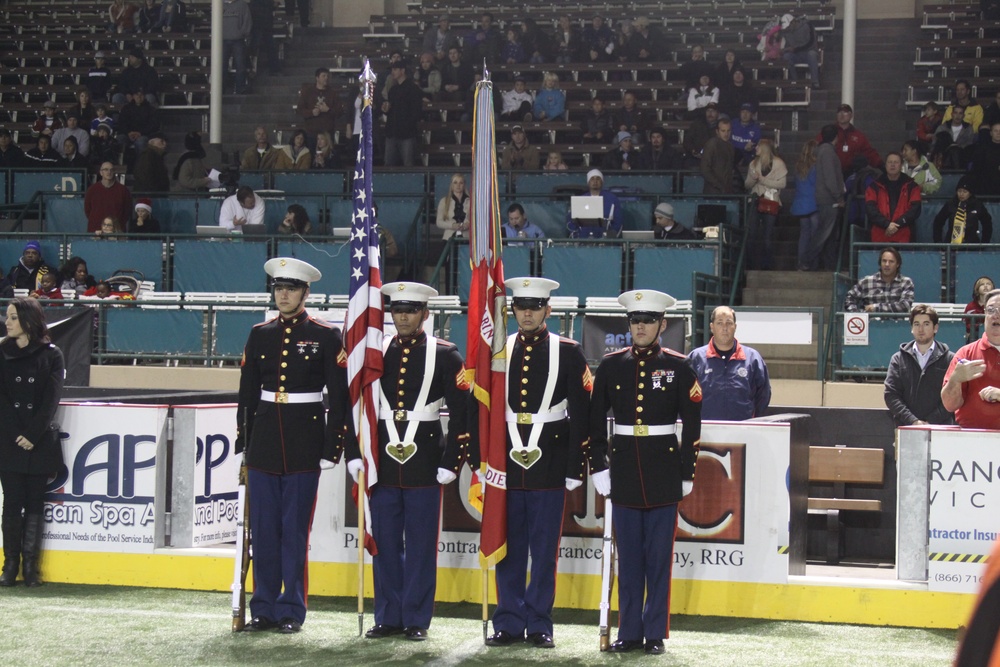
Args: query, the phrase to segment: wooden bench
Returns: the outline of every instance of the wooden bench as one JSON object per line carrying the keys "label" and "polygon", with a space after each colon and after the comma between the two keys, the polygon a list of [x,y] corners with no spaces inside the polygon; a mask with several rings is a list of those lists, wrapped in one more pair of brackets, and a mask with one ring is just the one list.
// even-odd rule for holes
{"label": "wooden bench", "polygon": [[833,483],[833,497],[808,497],[808,513],[826,516],[826,563],[834,565],[840,562],[842,538],[840,515],[841,511],[882,512],[882,501],[877,499],[846,498],[846,485],[860,484],[880,486],[884,483],[884,453],[883,449],[869,448],[809,446],[809,483]]}

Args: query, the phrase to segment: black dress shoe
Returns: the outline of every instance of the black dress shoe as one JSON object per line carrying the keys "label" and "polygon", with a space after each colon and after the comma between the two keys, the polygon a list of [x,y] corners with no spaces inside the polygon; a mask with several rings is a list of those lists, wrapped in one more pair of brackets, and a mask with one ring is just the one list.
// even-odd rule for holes
{"label": "black dress shoe", "polygon": [[384,638],[404,632],[403,628],[397,626],[393,626],[381,624],[377,624],[370,629],[365,633],[365,637],[371,639],[379,639]]}
{"label": "black dress shoe", "polygon": [[523,641],[522,636],[516,636],[509,632],[500,630],[486,638],[485,642],[487,646],[500,647],[504,647],[509,646],[517,642]]}
{"label": "black dress shoe", "polygon": [[290,618],[283,618],[277,631],[282,634],[293,634],[299,632],[302,626],[301,623],[294,619]]}
{"label": "black dress shoe", "polygon": [[406,628],[404,632],[406,639],[414,641],[422,641],[427,639],[427,630],[416,626],[411,626]]}
{"label": "black dress shoe", "polygon": [[660,655],[665,653],[664,641],[661,638],[656,640],[648,640],[645,645],[644,649],[646,654]]}
{"label": "black dress shoe", "polygon": [[619,639],[610,645],[609,650],[616,653],[624,653],[629,652],[635,649],[642,648],[644,645],[642,640],[627,640]]}
{"label": "black dress shoe", "polygon": [[249,632],[256,632],[272,630],[278,627],[278,623],[270,619],[263,617],[254,617],[251,621],[244,626],[244,631]]}
{"label": "black dress shoe", "polygon": [[540,632],[535,633],[531,633],[527,635],[527,641],[532,644],[536,648],[554,648],[555,646],[552,636],[546,633]]}

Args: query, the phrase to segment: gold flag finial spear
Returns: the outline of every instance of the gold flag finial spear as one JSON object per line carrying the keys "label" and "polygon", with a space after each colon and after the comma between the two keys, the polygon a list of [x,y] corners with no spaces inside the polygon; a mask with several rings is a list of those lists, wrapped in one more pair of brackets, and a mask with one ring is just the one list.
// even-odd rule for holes
{"label": "gold flag finial spear", "polygon": [[359,81],[363,98],[369,102],[373,100],[376,81],[377,77],[372,70],[368,59],[364,57],[364,67],[359,77]]}

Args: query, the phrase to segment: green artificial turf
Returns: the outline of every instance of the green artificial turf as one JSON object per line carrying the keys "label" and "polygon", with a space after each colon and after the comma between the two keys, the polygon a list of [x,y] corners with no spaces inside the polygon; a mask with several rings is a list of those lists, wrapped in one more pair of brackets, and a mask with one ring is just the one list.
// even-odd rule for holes
{"label": "green artificial turf", "polygon": [[[904,629],[675,615],[665,656],[603,654],[598,651],[597,612],[557,609],[555,616],[555,650],[539,650],[524,644],[502,649],[483,646],[480,606],[469,604],[438,604],[427,642],[411,642],[401,638],[369,641],[359,637],[356,599],[311,597],[308,619],[301,633],[287,637],[273,632],[232,634],[228,593],[53,584],[41,587],[0,589],[0,659],[5,667],[21,665],[72,666],[178,665],[298,665],[348,667],[363,665],[506,665],[529,663],[556,665],[606,665],[625,664],[706,667],[930,667],[951,665],[956,643],[955,631]],[[365,629],[374,624],[371,599],[366,601]]]}

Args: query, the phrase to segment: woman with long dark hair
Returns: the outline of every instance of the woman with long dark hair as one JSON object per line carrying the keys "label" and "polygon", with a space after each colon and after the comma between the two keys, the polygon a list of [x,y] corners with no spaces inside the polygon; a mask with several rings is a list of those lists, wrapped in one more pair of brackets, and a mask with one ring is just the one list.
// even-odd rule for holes
{"label": "woman with long dark hair", "polygon": [[14,298],[6,309],[6,338],[0,345],[0,481],[4,495],[2,515],[4,562],[0,579],[0,586],[11,586],[16,583],[19,567],[23,567],[23,579],[26,586],[32,587],[41,585],[39,564],[44,523],[43,514],[45,488],[49,480],[63,464],[59,425],[55,421],[65,377],[63,354],[50,340],[43,310],[35,298]]}

